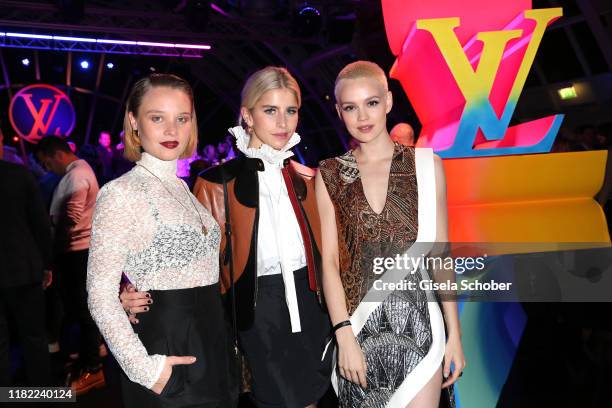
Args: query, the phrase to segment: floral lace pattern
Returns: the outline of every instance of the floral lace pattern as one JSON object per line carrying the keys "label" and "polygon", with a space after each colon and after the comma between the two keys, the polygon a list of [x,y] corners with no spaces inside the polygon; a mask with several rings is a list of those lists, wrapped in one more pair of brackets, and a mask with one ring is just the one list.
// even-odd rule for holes
{"label": "floral lace pattern", "polygon": [[143,157],[131,171],[104,186],[98,195],[93,221],[87,276],[88,303],[92,315],[111,351],[129,379],[150,389],[159,377],[165,360],[164,355],[150,355],[133,330],[118,298],[118,287],[123,272],[139,291],[181,289],[214,284],[218,282],[219,274],[218,253],[220,241],[220,228],[209,212],[191,195],[183,181],[176,177],[176,161],[162,161],[143,152]]}

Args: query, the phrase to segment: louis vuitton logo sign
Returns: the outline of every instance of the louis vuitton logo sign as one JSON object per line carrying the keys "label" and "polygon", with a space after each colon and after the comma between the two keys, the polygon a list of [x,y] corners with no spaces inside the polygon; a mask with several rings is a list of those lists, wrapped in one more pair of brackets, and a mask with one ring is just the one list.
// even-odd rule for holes
{"label": "louis vuitton logo sign", "polygon": [[70,134],[75,124],[75,112],[71,102],[65,93],[52,85],[36,84],[23,88],[12,98],[9,109],[9,118],[14,130],[22,137],[32,143],[36,143],[43,137],[47,135],[59,135],[66,136]]}
{"label": "louis vuitton logo sign", "polygon": [[[554,115],[509,127],[528,75],[547,27],[562,15],[561,8],[539,9],[519,9],[531,2],[517,1],[496,2],[494,11],[482,1],[470,0],[461,3],[461,9],[447,1],[417,2],[383,1],[387,33],[391,47],[398,57],[390,75],[400,80],[423,125],[418,145],[433,147],[441,157],[464,157],[549,152],[564,115]],[[408,27],[400,28],[401,20],[397,13],[403,12]],[[448,17],[422,18],[418,17],[443,15],[447,13],[458,13]],[[399,3],[404,3],[404,9],[398,7]],[[403,35],[403,42],[397,41]]]}

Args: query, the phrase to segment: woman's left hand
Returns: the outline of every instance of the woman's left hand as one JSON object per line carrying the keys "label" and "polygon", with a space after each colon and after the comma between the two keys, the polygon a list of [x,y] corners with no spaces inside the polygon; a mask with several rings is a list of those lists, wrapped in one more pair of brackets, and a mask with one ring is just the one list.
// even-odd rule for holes
{"label": "woman's left hand", "polygon": [[[455,383],[465,368],[466,364],[461,342],[460,336],[454,335],[450,335],[446,344],[444,360],[443,375],[446,380],[442,383],[442,388],[448,387]],[[453,365],[453,370],[451,376],[451,362]]]}

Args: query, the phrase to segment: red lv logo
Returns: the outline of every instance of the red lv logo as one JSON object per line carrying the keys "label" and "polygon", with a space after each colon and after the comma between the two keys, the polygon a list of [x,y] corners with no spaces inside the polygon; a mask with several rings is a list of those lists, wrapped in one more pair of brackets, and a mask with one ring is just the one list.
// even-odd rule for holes
{"label": "red lv logo", "polygon": [[[36,138],[48,134],[48,130],[49,126],[52,122],[60,102],[64,95],[54,95],[54,100],[48,99],[41,99],[40,101],[41,105],[38,111],[32,101],[32,93],[18,95],[22,97],[34,121],[32,128],[27,136],[31,138]],[[52,134],[59,135],[61,134],[59,125]],[[49,107],[53,101],[51,112],[46,116]],[[47,120],[45,122],[45,115]]]}
{"label": "red lv logo", "polygon": [[13,96],[9,108],[9,118],[12,126],[16,133],[30,143],[36,143],[46,135],[68,136],[74,128],[76,119],[75,110],[68,96],[55,86],[44,84],[33,84],[22,89]]}

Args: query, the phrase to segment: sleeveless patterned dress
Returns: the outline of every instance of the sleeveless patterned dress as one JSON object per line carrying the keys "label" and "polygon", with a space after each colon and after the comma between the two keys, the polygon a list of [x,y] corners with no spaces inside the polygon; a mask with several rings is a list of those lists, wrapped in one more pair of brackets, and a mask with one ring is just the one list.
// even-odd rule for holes
{"label": "sleeveless patterned dress", "polygon": [[[417,185],[417,167],[415,161],[415,152],[420,150],[396,144],[390,170],[386,202],[380,214],[373,211],[365,195],[356,160],[351,150],[341,156],[322,161],[319,170],[335,209],[338,237],[340,275],[345,293],[349,315],[353,315],[363,298],[380,276],[374,272],[374,259],[392,257],[403,254],[417,241],[419,213],[419,189]],[[416,394],[422,385],[416,384],[410,377],[411,373],[422,377],[416,383],[425,384],[440,366],[444,348],[440,346],[440,326],[443,340],[443,323],[438,304],[428,300],[428,294],[422,289],[412,290],[396,290],[386,296],[368,317],[356,337],[365,355],[368,387],[364,389],[338,375],[337,391],[340,407],[365,408],[398,406],[404,408]],[[408,274],[405,279],[414,281],[418,289],[419,274]],[[436,333],[432,333],[432,319],[435,319]],[[432,163],[429,169],[433,169],[433,156],[429,150]],[[437,345],[432,347],[434,339]]]}

